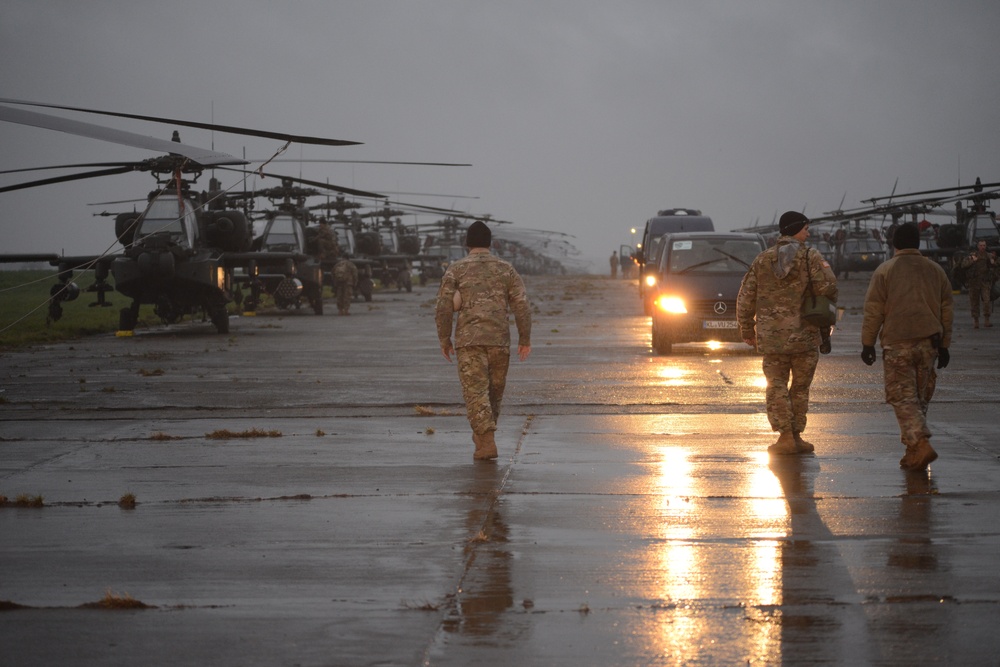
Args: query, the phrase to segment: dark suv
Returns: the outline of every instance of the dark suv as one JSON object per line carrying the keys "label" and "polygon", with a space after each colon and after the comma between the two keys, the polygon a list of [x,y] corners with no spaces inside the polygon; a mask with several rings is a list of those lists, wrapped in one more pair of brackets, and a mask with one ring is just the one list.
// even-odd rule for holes
{"label": "dark suv", "polygon": [[749,233],[696,232],[670,234],[665,237],[665,246],[655,271],[657,279],[655,304],[652,315],[652,346],[659,354],[670,354],[674,343],[701,342],[706,341],[737,342],[741,339],[736,317],[736,301],[742,279],[752,262],[766,247],[761,235]]}

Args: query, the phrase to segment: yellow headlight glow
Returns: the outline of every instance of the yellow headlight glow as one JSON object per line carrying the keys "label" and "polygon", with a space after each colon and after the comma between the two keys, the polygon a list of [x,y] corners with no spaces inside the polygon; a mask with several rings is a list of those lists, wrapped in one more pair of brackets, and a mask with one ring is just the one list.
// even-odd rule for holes
{"label": "yellow headlight glow", "polygon": [[680,297],[672,296],[661,296],[657,302],[659,308],[665,312],[675,314],[684,314],[688,313],[685,303]]}
{"label": "yellow headlight glow", "polygon": [[645,282],[647,286],[651,287],[655,286],[657,281],[655,276],[653,275],[647,275],[645,278]]}

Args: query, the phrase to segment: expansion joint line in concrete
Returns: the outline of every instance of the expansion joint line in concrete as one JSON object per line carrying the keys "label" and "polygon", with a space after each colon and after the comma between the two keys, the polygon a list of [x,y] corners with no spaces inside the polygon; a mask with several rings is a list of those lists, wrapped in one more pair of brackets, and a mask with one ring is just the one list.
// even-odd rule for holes
{"label": "expansion joint line in concrete", "polygon": [[[479,525],[477,533],[468,539],[465,549],[465,560],[460,578],[446,598],[440,623],[432,639],[425,650],[421,665],[428,666],[432,664],[431,655],[433,648],[441,644],[445,630],[445,625],[449,619],[460,615],[459,606],[465,583],[475,563],[479,544],[490,544],[491,538],[490,532],[499,499],[510,478],[514,465],[532,425],[535,415],[529,415],[523,425],[517,443],[502,477],[499,482],[488,494],[483,521]],[[474,465],[483,465],[481,462]]]}

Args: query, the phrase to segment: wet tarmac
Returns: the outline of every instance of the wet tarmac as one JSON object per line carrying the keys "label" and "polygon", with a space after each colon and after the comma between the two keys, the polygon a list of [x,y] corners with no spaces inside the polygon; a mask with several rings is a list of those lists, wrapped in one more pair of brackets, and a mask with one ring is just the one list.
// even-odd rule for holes
{"label": "wet tarmac", "polygon": [[[860,308],[867,276],[841,282],[843,318],[815,379],[807,438],[816,444],[816,456],[770,462],[760,360],[742,345],[676,346],[672,357],[651,355],[648,318],[642,316],[635,283],[594,277],[529,278],[535,313],[532,358],[512,364],[498,438],[500,461],[475,464],[455,370],[439,356],[432,320],[433,285],[353,305],[351,317],[275,314],[233,319],[229,336],[197,322],[144,331],[129,340],[106,336],[0,355],[0,491],[9,501],[0,511],[0,664],[5,665],[974,665],[1000,665],[1000,438],[996,438],[1000,328],[972,331],[966,297],[959,296],[951,365],[941,373],[929,417],[939,458],[925,474],[902,472],[896,419],[883,401],[881,369],[860,362]],[[100,602],[144,604],[145,608],[105,609]],[[137,501],[132,510],[118,505],[128,493]],[[43,507],[11,506],[38,497]]]}

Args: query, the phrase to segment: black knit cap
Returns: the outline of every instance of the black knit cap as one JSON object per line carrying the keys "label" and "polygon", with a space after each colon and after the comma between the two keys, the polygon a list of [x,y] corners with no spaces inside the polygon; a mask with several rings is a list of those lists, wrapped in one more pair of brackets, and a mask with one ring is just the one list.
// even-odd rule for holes
{"label": "black knit cap", "polygon": [[491,244],[491,231],[487,225],[481,221],[475,221],[468,227],[466,237],[466,247],[471,248],[489,248]]}
{"label": "black knit cap", "polygon": [[920,242],[920,234],[918,225],[913,222],[907,222],[898,226],[893,234],[893,247],[897,249],[918,249]]}
{"label": "black knit cap", "polygon": [[780,216],[779,223],[779,230],[781,235],[786,236],[793,236],[802,230],[805,225],[809,223],[808,217],[796,211],[787,211]]}

